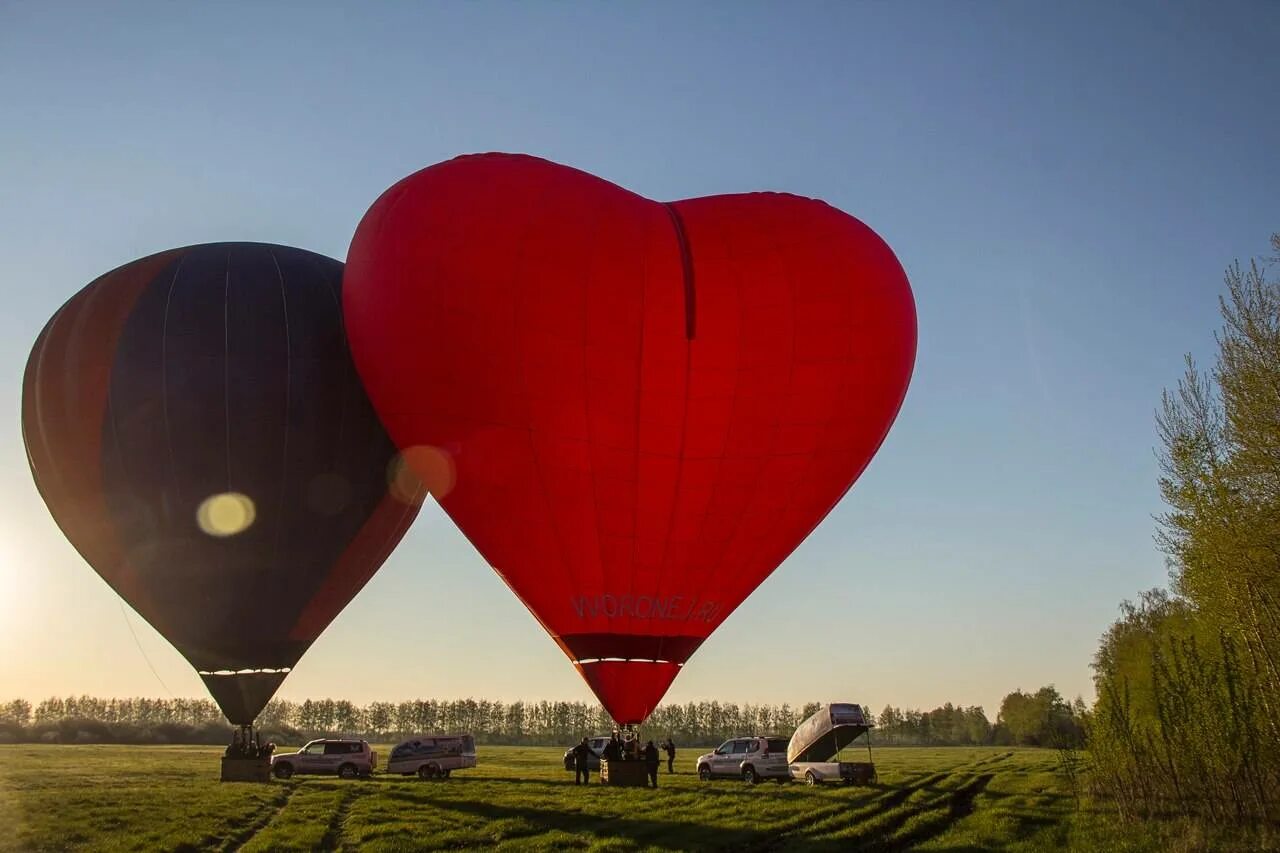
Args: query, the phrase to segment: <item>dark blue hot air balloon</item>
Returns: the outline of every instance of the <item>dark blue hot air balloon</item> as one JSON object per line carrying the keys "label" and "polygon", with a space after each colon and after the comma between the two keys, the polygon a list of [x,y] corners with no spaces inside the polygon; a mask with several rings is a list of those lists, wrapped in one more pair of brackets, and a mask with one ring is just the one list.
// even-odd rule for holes
{"label": "dark blue hot air balloon", "polygon": [[417,513],[421,490],[402,467],[353,367],[342,325],[342,263],[305,250],[257,243],[216,243],[174,249],[131,262],[98,278],[70,299],[45,326],[28,361],[23,388],[23,432],[34,479],[57,524],[90,565],[197,669],[229,721],[250,725],[303,653],[388,557]]}

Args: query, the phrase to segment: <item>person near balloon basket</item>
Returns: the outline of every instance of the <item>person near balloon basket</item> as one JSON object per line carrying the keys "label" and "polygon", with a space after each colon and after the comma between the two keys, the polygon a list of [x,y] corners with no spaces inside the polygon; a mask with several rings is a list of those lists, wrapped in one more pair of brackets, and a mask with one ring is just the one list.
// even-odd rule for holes
{"label": "person near balloon basket", "polygon": [[575,769],[575,785],[582,784],[589,784],[589,764],[590,748],[588,744],[588,740],[585,736],[580,743],[573,749]]}
{"label": "person near balloon basket", "polygon": [[669,735],[662,747],[666,755],[667,760],[668,774],[673,774],[673,770],[676,753],[676,749],[672,740]]}
{"label": "person near balloon basket", "polygon": [[645,763],[645,767],[649,782],[653,788],[657,788],[657,782],[659,762],[659,753],[652,740],[649,740],[643,750],[643,758]]}
{"label": "person near balloon basket", "polygon": [[612,735],[608,744],[605,748],[604,754],[604,758],[609,761],[618,761],[623,759],[622,743],[618,732],[615,730]]}

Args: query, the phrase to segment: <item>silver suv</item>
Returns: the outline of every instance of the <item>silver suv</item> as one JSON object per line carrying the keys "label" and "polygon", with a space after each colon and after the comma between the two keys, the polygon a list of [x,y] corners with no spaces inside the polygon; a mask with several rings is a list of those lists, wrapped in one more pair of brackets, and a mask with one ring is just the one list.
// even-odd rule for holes
{"label": "silver suv", "polygon": [[318,739],[310,742],[297,752],[273,755],[271,759],[272,772],[277,778],[286,779],[295,774],[316,774],[337,775],[342,778],[349,779],[370,775],[377,764],[377,755],[364,740]]}
{"label": "silver suv", "polygon": [[727,777],[740,778],[752,784],[764,779],[786,780],[790,778],[787,751],[788,742],[786,738],[755,736],[728,740],[713,752],[699,756],[695,761],[700,780],[706,781],[716,777]]}

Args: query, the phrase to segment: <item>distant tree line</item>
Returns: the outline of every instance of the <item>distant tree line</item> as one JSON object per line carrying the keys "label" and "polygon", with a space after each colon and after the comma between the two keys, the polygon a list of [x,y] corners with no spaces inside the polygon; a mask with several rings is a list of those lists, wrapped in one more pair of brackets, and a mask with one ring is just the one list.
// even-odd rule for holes
{"label": "distant tree line", "polygon": [[[584,736],[610,732],[614,726],[602,707],[581,702],[521,701],[509,702],[469,699],[455,700],[421,700],[359,704],[346,700],[271,701],[256,722],[267,738],[290,743],[322,736],[348,736],[385,741],[420,732],[450,731],[471,732],[480,743],[523,745],[563,745]],[[205,699],[111,699],[85,696],[47,699],[34,706],[20,699],[0,705],[0,741],[183,743],[224,743],[232,733],[214,702]],[[659,705],[643,728],[653,736],[671,737],[684,744],[710,744],[741,733],[790,734],[801,721],[819,708],[818,702],[801,705],[739,704],[714,702]]]}
{"label": "distant tree line", "polygon": [[886,706],[877,717],[877,728],[874,734],[875,741],[884,745],[980,745],[991,743],[993,729],[983,708],[975,706],[966,708],[948,703],[931,711],[923,711]]}
{"label": "distant tree line", "polygon": [[[426,731],[472,732],[479,743],[519,745],[564,745],[586,735],[608,733],[614,726],[601,706],[578,702],[522,701],[465,700],[420,700],[358,704],[345,700],[271,701],[256,721],[264,736],[284,744],[325,736],[354,736],[383,742]],[[34,706],[22,699],[0,705],[0,741],[179,743],[224,743],[231,732],[215,703],[206,699],[111,699],[83,696],[47,699]],[[1072,729],[1073,712],[1051,686],[1032,694],[1012,693],[1003,702],[1000,720],[992,727],[981,707],[961,707],[949,703],[928,713],[886,706],[880,716],[873,741],[885,745],[959,745],[1004,744],[1045,745],[1056,743],[1048,732]],[[660,705],[645,723],[642,733],[688,745],[710,745],[740,734],[769,734],[789,737],[799,724],[822,706],[818,704],[741,704],[710,701]]]}
{"label": "distant tree line", "polygon": [[1063,748],[1078,748],[1084,744],[1086,708],[1081,697],[1069,705],[1053,686],[1046,686],[1031,694],[1016,690],[1005,697],[995,724],[990,723],[983,708],[978,706],[964,707],[948,703],[931,711],[885,707],[878,716],[874,737],[881,745],[926,745],[941,746],[1012,745]]}
{"label": "distant tree line", "polygon": [[[1158,541],[1169,558],[1171,590],[1151,590],[1121,607],[1121,617],[1103,638],[1093,664],[1098,697],[1089,725],[1092,787],[1129,819],[1173,814],[1220,824],[1264,826],[1280,820],[1280,281],[1268,275],[1279,257],[1228,268],[1215,365],[1203,373],[1188,356],[1185,375],[1174,391],[1165,393],[1158,415],[1162,475],[1158,484],[1169,511],[1159,518]],[[1280,256],[1280,236],[1272,236],[1272,247]]]}
{"label": "distant tree line", "polygon": [[[504,702],[470,698],[458,700],[419,700],[399,702],[375,702],[360,706],[344,700],[271,701],[258,720],[263,727],[315,736],[326,733],[345,733],[384,740],[420,732],[439,731],[464,731],[472,733],[480,743],[520,745],[568,744],[586,735],[608,734],[615,726],[601,706],[579,702],[531,701]],[[740,733],[790,733],[804,718],[818,709],[817,702],[799,706],[708,702],[660,705],[645,723],[644,730],[655,736],[670,737],[687,744],[715,743]]]}
{"label": "distant tree line", "polygon": [[220,744],[228,741],[232,731],[217,706],[208,699],[151,699],[147,698],[105,699],[83,696],[46,699],[34,707],[27,700],[19,699],[0,704],[0,742],[111,743],[159,743]]}

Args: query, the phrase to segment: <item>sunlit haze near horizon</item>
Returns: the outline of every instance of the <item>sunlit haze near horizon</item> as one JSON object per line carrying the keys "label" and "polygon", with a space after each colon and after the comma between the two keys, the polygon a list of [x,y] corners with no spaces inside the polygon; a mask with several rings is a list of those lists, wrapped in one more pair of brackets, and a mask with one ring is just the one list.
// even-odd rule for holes
{"label": "sunlit haze near horizon", "polygon": [[[1003,694],[1048,685],[1093,701],[1090,660],[1120,601],[1168,580],[1153,534],[1159,505],[1154,412],[1162,389],[1179,379],[1184,352],[1210,359],[1224,267],[1265,252],[1280,223],[1279,4],[1222,4],[729,4],[143,4],[6,3],[0,7],[0,279],[5,309],[0,314],[0,459],[0,700],[74,694],[207,696],[193,669],[86,565],[53,523],[30,478],[19,423],[22,370],[40,328],[66,299],[101,273],[144,254],[193,243],[241,239],[289,244],[344,259],[356,222],[383,189],[413,170],[469,151],[523,151],[583,169],[655,200],[769,189],[819,197],[868,223],[894,248],[913,285],[919,319],[917,369],[897,423],[867,471],[827,519],[694,655],[665,701],[775,702],[852,701],[929,709],[945,702],[983,705],[993,721]],[[430,501],[395,553],[303,658],[278,695],[367,701],[435,697],[595,700],[562,652],[443,513]]]}

